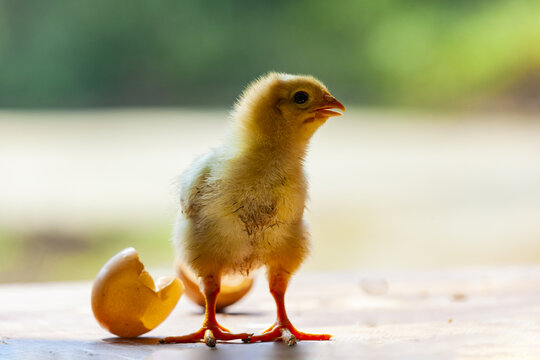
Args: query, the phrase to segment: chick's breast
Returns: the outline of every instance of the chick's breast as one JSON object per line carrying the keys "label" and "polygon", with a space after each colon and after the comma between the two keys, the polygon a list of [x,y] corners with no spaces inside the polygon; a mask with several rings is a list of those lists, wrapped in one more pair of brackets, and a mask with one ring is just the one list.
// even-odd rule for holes
{"label": "chick's breast", "polygon": [[287,176],[258,170],[253,172],[244,166],[242,158],[225,159],[216,152],[194,164],[196,171],[191,168],[184,174],[182,198],[184,213],[178,218],[176,240],[185,262],[198,274],[218,272],[226,273],[231,272],[247,273],[254,268],[271,263],[278,259],[292,258],[286,262],[297,267],[307,252],[307,235],[302,219],[306,194],[304,177],[301,169],[296,173],[292,172]]}

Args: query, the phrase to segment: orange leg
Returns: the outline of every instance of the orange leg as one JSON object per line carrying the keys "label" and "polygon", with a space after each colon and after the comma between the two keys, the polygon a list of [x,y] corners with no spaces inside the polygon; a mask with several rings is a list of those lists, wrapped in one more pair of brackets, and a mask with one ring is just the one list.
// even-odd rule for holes
{"label": "orange leg", "polygon": [[220,325],[217,321],[216,316],[216,302],[220,289],[220,276],[207,276],[202,279],[202,287],[206,302],[205,309],[205,318],[202,327],[197,331],[187,335],[175,337],[167,337],[160,340],[160,343],[191,343],[204,341],[208,346],[213,347],[216,345],[216,340],[221,340],[225,341],[239,339],[248,339],[254,334],[242,333],[234,334],[229,332],[229,330]]}
{"label": "orange leg", "polygon": [[281,340],[289,345],[294,345],[297,340],[329,340],[332,336],[328,334],[311,334],[298,331],[291,323],[287,315],[284,301],[284,297],[290,276],[289,274],[282,270],[271,273],[269,271],[269,279],[270,291],[273,296],[276,303],[277,311],[277,318],[274,324],[260,335],[254,336],[248,339],[242,340],[246,342],[264,342]]}

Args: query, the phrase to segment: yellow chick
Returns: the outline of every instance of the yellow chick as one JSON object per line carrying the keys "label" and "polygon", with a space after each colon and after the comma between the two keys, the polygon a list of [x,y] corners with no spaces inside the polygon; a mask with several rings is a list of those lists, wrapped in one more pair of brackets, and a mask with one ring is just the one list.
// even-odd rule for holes
{"label": "yellow chick", "polygon": [[[269,73],[250,84],[238,100],[232,114],[233,122],[232,131],[223,145],[200,157],[185,171],[180,180],[182,212],[177,220],[175,242],[180,257],[199,277],[201,290],[206,299],[205,318],[201,329],[189,335],[165,338],[161,342],[176,343],[205,341],[208,346],[215,346],[215,341],[241,339],[245,342],[272,341],[280,339],[292,345],[298,340],[327,340],[332,336],[302,333],[294,328],[286,314],[284,297],[290,277],[297,270],[309,252],[309,236],[303,216],[307,194],[307,183],[303,168],[303,162],[310,138],[329,117],[342,115],[333,109],[345,110],[344,106],[332,96],[321,82],[310,76],[298,76],[280,73]],[[270,290],[278,307],[276,323],[260,335],[244,333],[233,334],[219,324],[214,313],[222,275],[233,273],[247,273],[262,266],[266,267]]]}

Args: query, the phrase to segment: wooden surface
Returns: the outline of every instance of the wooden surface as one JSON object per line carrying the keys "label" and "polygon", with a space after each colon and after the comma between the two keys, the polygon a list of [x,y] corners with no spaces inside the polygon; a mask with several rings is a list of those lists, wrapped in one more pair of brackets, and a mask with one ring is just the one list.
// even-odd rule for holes
{"label": "wooden surface", "polygon": [[[156,343],[159,337],[182,334],[196,330],[202,321],[201,311],[184,296],[173,313],[161,326],[140,338],[132,340],[116,338],[99,327],[93,317],[90,306],[91,282],[71,283],[10,284],[0,285],[0,359],[283,359],[540,359],[540,266],[521,266],[515,267],[438,271],[370,272],[310,274],[301,273],[292,282],[287,302],[292,321],[300,330],[332,333],[335,340],[328,342],[302,342],[291,348],[281,343],[249,344],[218,344],[214,350],[202,344],[185,344],[163,345]],[[274,320],[274,305],[266,289],[264,278],[260,277],[255,287],[247,297],[218,317],[223,325],[234,331],[260,332]]]}

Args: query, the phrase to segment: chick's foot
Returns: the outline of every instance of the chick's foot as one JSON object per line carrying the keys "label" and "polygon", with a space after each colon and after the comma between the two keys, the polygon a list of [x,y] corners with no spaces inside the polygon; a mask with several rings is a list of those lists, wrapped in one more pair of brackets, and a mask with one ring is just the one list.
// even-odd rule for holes
{"label": "chick's foot", "polygon": [[227,341],[239,339],[245,340],[246,339],[250,339],[253,334],[245,333],[231,333],[225,328],[218,324],[211,326],[205,326],[193,333],[187,335],[175,337],[167,337],[160,340],[160,343],[184,343],[205,342],[208,347],[215,347],[217,340],[223,341]]}
{"label": "chick's foot", "polygon": [[330,339],[333,335],[325,334],[311,334],[298,331],[291,323],[276,323],[262,333],[262,334],[243,339],[245,343],[259,342],[282,341],[290,346],[295,345],[297,341],[310,340],[321,341]]}

